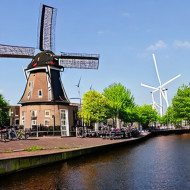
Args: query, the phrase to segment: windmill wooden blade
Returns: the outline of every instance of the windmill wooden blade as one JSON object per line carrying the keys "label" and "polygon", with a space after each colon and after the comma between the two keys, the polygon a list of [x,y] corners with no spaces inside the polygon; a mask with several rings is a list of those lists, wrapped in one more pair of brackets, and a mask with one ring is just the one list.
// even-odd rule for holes
{"label": "windmill wooden blade", "polygon": [[13,46],[0,44],[0,57],[16,58],[33,58],[35,50],[35,48],[29,47]]}
{"label": "windmill wooden blade", "polygon": [[59,60],[59,65],[65,68],[70,68],[87,69],[98,69],[99,63],[99,55],[97,54],[86,54],[68,53],[64,53],[62,52],[61,56],[57,57]]}
{"label": "windmill wooden blade", "polygon": [[42,5],[41,14],[40,24],[39,26],[40,28],[38,37],[39,43],[38,41],[39,47],[39,48],[41,51],[46,50],[54,50],[55,33],[55,29],[56,17],[57,9],[54,8],[46,5]]}

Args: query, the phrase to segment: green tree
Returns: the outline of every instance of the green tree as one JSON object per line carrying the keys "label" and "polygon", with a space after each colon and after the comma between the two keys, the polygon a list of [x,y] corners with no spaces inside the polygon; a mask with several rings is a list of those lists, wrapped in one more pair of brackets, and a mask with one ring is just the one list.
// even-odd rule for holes
{"label": "green tree", "polygon": [[190,122],[190,83],[189,86],[185,85],[183,85],[180,87],[178,89],[177,93],[172,100],[173,110],[175,114],[175,117],[181,120],[187,120],[189,124]]}
{"label": "green tree", "polygon": [[143,128],[147,128],[149,123],[152,122],[159,120],[158,119],[158,114],[156,110],[151,107],[153,106],[149,105],[145,105],[141,106],[138,106],[137,105],[136,110],[138,114],[138,122],[140,122]]}
{"label": "green tree", "polygon": [[7,103],[4,99],[2,95],[0,93],[0,125],[3,126],[4,126],[9,124],[9,108]]}
{"label": "green tree", "polygon": [[126,108],[123,112],[120,113],[123,114],[122,118],[125,123],[131,123],[132,124],[134,122],[138,121],[139,117],[138,116],[137,107],[136,106],[134,107],[130,107]]}
{"label": "green tree", "polygon": [[175,125],[176,126],[182,125],[181,124],[181,119],[177,117],[175,110],[174,112],[174,107],[173,106],[169,106],[166,113],[162,118],[162,124],[167,125],[168,123],[169,122]]}
{"label": "green tree", "polygon": [[85,123],[96,122],[101,122],[105,121],[108,117],[109,114],[108,109],[108,105],[105,97],[100,93],[93,90],[87,92],[83,95],[82,108],[80,112],[79,111],[79,115],[83,118]]}
{"label": "green tree", "polygon": [[125,88],[121,83],[115,84],[117,83],[113,83],[107,88],[105,88],[103,93],[107,100],[109,104],[110,108],[110,113],[112,118],[118,118],[123,120],[127,120],[127,115],[125,114],[130,113],[131,115],[131,108],[135,107],[134,98],[131,94],[130,90]]}

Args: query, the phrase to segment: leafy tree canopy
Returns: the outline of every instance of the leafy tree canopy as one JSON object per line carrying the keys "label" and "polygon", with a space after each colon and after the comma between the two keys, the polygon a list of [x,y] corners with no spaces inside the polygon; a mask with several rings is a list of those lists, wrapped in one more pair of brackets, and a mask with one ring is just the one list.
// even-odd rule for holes
{"label": "leafy tree canopy", "polygon": [[188,120],[186,121],[190,122],[190,83],[189,86],[185,85],[183,85],[180,87],[178,89],[177,93],[172,100],[173,108],[173,112],[174,110],[175,116],[179,119],[184,120]]}
{"label": "leafy tree canopy", "polygon": [[126,119],[124,116],[127,110],[128,111],[130,110],[126,108],[133,108],[135,105],[134,101],[134,97],[131,94],[130,90],[125,88],[121,83],[115,84],[117,83],[113,83],[107,88],[105,88],[103,93],[107,100],[109,104],[110,108],[110,112],[112,116],[113,117],[117,117],[118,114],[119,116],[119,118],[122,119]]}
{"label": "leafy tree canopy", "polygon": [[108,109],[108,105],[105,97],[100,93],[93,90],[91,91],[86,92],[83,96],[82,109],[80,113],[79,111],[79,115],[83,118],[85,123],[92,122],[100,122],[105,121],[108,117],[109,114]]}
{"label": "leafy tree canopy", "polygon": [[173,123],[173,124],[178,126],[179,125],[181,124],[181,119],[176,116],[176,112],[174,111],[174,107],[173,106],[169,106],[166,113],[162,118],[162,124],[166,125],[169,123],[167,122]]}
{"label": "leafy tree canopy", "polygon": [[157,121],[158,117],[158,114],[156,110],[151,107],[153,106],[149,105],[145,105],[141,106],[137,106],[136,109],[136,110],[138,114],[138,120],[141,124],[144,127],[148,127],[148,125],[150,122]]}
{"label": "leafy tree canopy", "polygon": [[131,108],[129,107],[127,108],[123,111],[120,113],[120,117],[122,118],[125,123],[131,123],[135,122],[139,120],[138,112],[137,111],[137,107],[133,107]]}
{"label": "leafy tree canopy", "polygon": [[3,126],[4,126],[9,124],[9,108],[7,103],[4,99],[2,95],[0,93],[0,125]]}

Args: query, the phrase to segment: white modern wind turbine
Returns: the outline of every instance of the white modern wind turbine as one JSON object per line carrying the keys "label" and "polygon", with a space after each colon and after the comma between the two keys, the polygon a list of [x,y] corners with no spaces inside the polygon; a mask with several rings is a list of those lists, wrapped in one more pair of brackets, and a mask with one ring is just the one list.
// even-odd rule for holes
{"label": "white modern wind turbine", "polygon": [[[156,70],[157,76],[159,82],[159,86],[157,87],[152,86],[141,83],[141,86],[153,89],[154,91],[153,90],[152,94],[158,91],[159,91],[160,101],[160,106],[159,104],[160,110],[160,115],[163,116],[163,102],[162,98],[164,98],[167,107],[169,106],[167,94],[167,89],[164,87],[168,84],[174,80],[180,77],[181,76],[180,74],[171,79],[163,84],[162,85],[161,80],[159,74],[157,65],[156,61],[155,56],[156,55],[152,54]],[[154,100],[153,104],[156,105]]]}
{"label": "white modern wind turbine", "polygon": [[154,91],[151,92],[152,98],[152,108],[158,110],[160,107],[160,105],[156,103],[155,99],[154,98]]}

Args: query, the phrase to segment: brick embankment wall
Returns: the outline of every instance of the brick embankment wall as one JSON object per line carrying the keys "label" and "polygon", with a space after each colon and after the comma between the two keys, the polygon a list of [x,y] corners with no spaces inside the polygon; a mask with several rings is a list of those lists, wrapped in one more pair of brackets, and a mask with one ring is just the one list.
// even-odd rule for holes
{"label": "brick embankment wall", "polygon": [[[95,152],[113,148],[115,147],[122,146],[133,143],[137,143],[146,139],[148,136],[147,134],[136,138],[127,139],[113,140],[104,140],[100,138],[78,138],[74,137],[70,138],[57,138],[59,137],[51,138],[52,137],[46,138],[46,137],[35,141],[29,145],[30,147],[34,145],[36,146],[40,146],[45,150],[34,151],[32,152],[22,151],[24,147],[29,146],[27,143],[33,140],[20,141],[16,141],[17,146],[11,142],[4,143],[5,147],[4,148],[5,152],[2,152],[2,148],[1,146],[0,161],[0,175],[3,175],[30,168],[37,167],[43,165],[65,160],[92,153]],[[10,151],[11,148],[18,148],[13,152],[9,153],[5,151]],[[9,143],[11,143],[12,146],[8,146]],[[18,147],[21,150],[19,151]]]}

